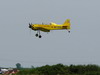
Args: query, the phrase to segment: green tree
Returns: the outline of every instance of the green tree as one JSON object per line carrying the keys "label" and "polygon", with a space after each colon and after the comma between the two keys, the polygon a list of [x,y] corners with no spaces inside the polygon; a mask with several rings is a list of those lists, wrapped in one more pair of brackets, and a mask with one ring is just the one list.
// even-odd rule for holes
{"label": "green tree", "polygon": [[16,66],[17,69],[21,69],[22,68],[20,63],[17,63]]}

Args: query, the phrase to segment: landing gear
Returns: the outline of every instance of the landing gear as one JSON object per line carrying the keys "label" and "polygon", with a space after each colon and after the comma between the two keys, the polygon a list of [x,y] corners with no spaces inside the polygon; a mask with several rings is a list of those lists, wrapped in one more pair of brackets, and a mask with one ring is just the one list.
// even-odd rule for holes
{"label": "landing gear", "polygon": [[34,35],[37,37],[38,37],[38,34]]}
{"label": "landing gear", "polygon": [[43,36],[39,35],[39,39],[40,38]]}
{"label": "landing gear", "polygon": [[69,33],[71,32],[69,31],[68,31]]}
{"label": "landing gear", "polygon": [[68,33],[70,33],[70,30],[67,29]]}
{"label": "landing gear", "polygon": [[37,31],[37,34],[34,36],[41,38],[43,36],[40,35],[40,31]]}

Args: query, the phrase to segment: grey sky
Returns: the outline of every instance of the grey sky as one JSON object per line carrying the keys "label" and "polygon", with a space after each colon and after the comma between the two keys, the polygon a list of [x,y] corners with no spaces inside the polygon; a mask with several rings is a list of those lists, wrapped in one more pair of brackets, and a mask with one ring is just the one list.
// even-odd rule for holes
{"label": "grey sky", "polygon": [[[0,66],[5,67],[15,67],[16,62],[17,63],[21,63],[23,67],[30,67],[31,65],[36,66],[41,66],[41,65],[62,63],[67,65],[72,64],[96,64],[100,65],[100,17],[100,0],[0,0]],[[71,19],[71,31],[70,35],[66,30],[55,31],[51,31],[49,34],[45,33],[41,32],[41,33],[43,37],[40,39],[35,37],[36,32],[35,31],[31,31],[31,35],[30,36],[30,31],[28,27],[28,23],[30,22],[35,23],[40,23],[44,22],[45,23],[54,22],[60,24],[61,24],[67,19]]]}

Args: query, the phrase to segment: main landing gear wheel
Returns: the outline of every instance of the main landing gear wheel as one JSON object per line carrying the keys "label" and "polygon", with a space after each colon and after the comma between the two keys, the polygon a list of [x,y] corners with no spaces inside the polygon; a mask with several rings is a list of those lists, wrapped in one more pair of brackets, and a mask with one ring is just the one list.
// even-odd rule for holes
{"label": "main landing gear wheel", "polygon": [[38,34],[34,35],[37,37],[38,37]]}
{"label": "main landing gear wheel", "polygon": [[40,38],[43,36],[39,35],[39,39]]}

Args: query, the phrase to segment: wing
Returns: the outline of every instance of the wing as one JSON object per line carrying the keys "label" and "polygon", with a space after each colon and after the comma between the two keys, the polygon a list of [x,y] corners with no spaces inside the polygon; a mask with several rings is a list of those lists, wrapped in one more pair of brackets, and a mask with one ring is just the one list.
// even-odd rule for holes
{"label": "wing", "polygon": [[40,27],[38,29],[44,32],[50,32],[50,30]]}

